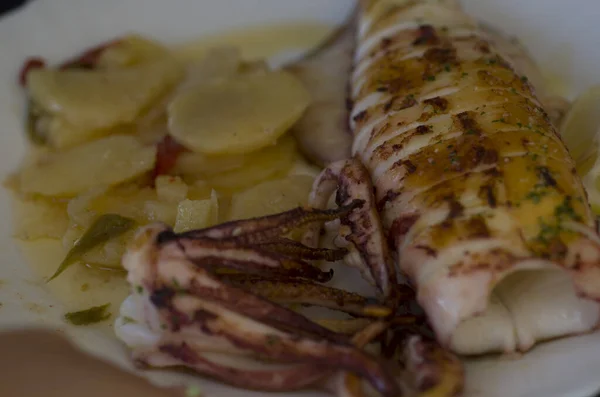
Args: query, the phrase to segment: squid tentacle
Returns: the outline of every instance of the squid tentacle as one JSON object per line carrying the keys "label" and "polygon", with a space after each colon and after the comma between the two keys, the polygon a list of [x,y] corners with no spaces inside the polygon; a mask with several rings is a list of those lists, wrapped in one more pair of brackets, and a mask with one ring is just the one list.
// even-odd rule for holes
{"label": "squid tentacle", "polygon": [[[360,261],[357,265],[366,278],[373,280],[382,299],[393,307],[397,305],[398,300],[396,271],[376,208],[374,195],[369,173],[358,159],[354,158],[333,163],[321,173],[314,183],[313,190],[308,203],[315,208],[325,208],[333,192],[337,189],[336,204],[344,208],[354,202],[359,201],[363,204],[359,207],[341,216],[341,233],[347,241],[351,243],[360,257]],[[320,227],[313,226],[305,235],[304,244],[311,246],[317,246]]]}

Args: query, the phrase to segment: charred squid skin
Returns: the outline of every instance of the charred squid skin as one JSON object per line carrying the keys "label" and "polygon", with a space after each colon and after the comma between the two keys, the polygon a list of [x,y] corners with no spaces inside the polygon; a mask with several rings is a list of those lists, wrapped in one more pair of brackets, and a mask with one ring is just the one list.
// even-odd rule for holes
{"label": "charred squid skin", "polygon": [[[336,199],[336,204],[343,208],[358,200],[362,203],[361,207],[347,213],[341,217],[341,224],[348,229],[344,234],[345,239],[351,243],[359,254],[361,259],[363,272],[368,273],[374,282],[383,301],[394,308],[398,303],[398,296],[396,292],[397,278],[395,266],[391,256],[376,207],[370,176],[367,170],[357,158],[332,163],[315,180],[309,201],[310,205],[316,208],[325,208],[332,193],[337,190]],[[305,244],[313,246],[318,245],[319,227],[313,227],[305,237]]]}
{"label": "charred squid skin", "polygon": [[[345,371],[339,371],[324,382],[324,388],[334,393],[338,397],[361,397],[365,396],[363,383],[360,377],[353,373]],[[358,348],[362,348],[373,341],[388,330],[390,324],[384,321],[377,321],[370,324],[362,330],[354,335],[352,339],[353,344]]]}
{"label": "charred squid skin", "polygon": [[388,371],[384,365],[375,358],[355,348],[347,346],[315,341],[297,336],[290,337],[286,335],[252,335],[247,332],[241,332],[226,322],[221,323],[219,315],[214,312],[210,315],[202,316],[202,323],[198,325],[212,335],[219,335],[231,341],[234,345],[252,350],[272,359],[287,362],[312,362],[316,365],[330,367],[334,366],[359,374],[369,381],[375,388],[385,396],[395,397],[399,396],[399,389],[395,377]]}
{"label": "charred squid skin", "polygon": [[286,255],[297,259],[308,260],[322,260],[332,262],[340,260],[344,258],[348,252],[346,249],[342,248],[338,249],[316,248],[310,247],[293,240],[285,238],[280,238],[273,241],[258,244],[260,248],[270,252],[274,252]]}
{"label": "charred squid skin", "polygon": [[252,390],[274,392],[294,391],[304,389],[313,385],[329,375],[327,368],[323,368],[310,364],[301,364],[283,369],[253,370],[229,366],[215,362],[191,348],[184,342],[175,343],[165,342],[152,351],[142,351],[134,352],[133,359],[139,367],[168,367],[185,366],[199,373],[235,387]]}
{"label": "charred squid skin", "polygon": [[428,340],[420,336],[412,335],[406,341],[400,359],[404,364],[405,368],[405,372],[401,375],[408,388],[412,390],[417,395],[421,395],[426,394],[433,397],[458,396],[462,394],[464,387],[464,381],[465,377],[464,368],[458,358],[443,348],[433,340]]}
{"label": "charred squid skin", "polygon": [[[409,331],[420,320],[410,315],[385,318],[369,323],[352,337],[328,330],[307,318],[227,281],[227,277],[217,275],[177,253],[173,246],[160,239],[171,232],[167,225],[152,225],[141,229],[124,258],[124,266],[128,272],[128,281],[135,287],[133,296],[149,332],[156,333],[151,344],[139,345],[133,349],[133,357],[137,363],[157,367],[184,366],[229,384],[250,389],[273,391],[295,390],[311,386],[320,386],[336,392],[339,396],[358,397],[363,395],[363,380],[367,381],[385,397],[398,397],[412,388],[423,394],[435,389],[435,396],[447,397],[446,390],[456,391],[455,385],[460,379],[460,367],[440,359],[438,345],[432,350],[413,350],[420,354],[412,355],[412,363],[401,357],[402,376],[410,378],[409,387],[404,384],[407,380],[399,381],[392,362],[386,362],[362,350],[363,346],[381,337],[391,329],[399,329],[406,335],[416,331]],[[260,370],[237,367],[214,360],[229,352],[234,355],[292,365],[291,367]],[[219,345],[219,349],[206,351],[206,338]],[[400,289],[402,296],[409,298],[413,295],[409,287],[404,287]],[[395,352],[401,347],[392,343],[388,347]],[[335,381],[323,381],[332,376]],[[352,296],[354,300],[369,301]]]}
{"label": "charred squid skin", "polygon": [[[347,343],[347,337],[331,331],[309,320],[305,317],[291,310],[276,304],[260,296],[228,284],[222,281],[210,272],[193,261],[180,256],[174,256],[172,251],[168,251],[163,248],[160,254],[163,261],[169,262],[173,268],[168,271],[173,272],[174,276],[162,281],[155,279],[153,283],[153,292],[150,298],[154,305],[158,307],[165,306],[179,293],[183,292],[191,294],[205,300],[218,303],[224,307],[241,315],[248,316],[282,330],[286,330],[291,327],[312,336],[340,343]],[[176,269],[182,267],[182,273],[189,274],[190,278],[184,281],[177,278]]]}
{"label": "charred squid skin", "polygon": [[[376,190],[378,210],[400,271],[410,280],[416,290],[417,300],[427,314],[438,341],[455,352],[468,355],[495,352],[528,351],[536,342],[594,330],[600,323],[600,242],[596,231],[589,233],[596,220],[572,159],[528,77],[521,75],[481,28],[455,1],[401,1],[362,0],[354,71],[351,78],[351,128],[354,134],[353,154],[361,159]],[[543,276],[527,278],[527,294],[518,292],[516,284],[502,281],[526,269]],[[561,269],[562,284],[547,289],[546,269]],[[492,290],[500,285],[508,315],[498,312],[492,298]],[[548,292],[556,287],[563,295]],[[471,338],[471,334],[482,334],[482,338]]]}
{"label": "charred squid skin", "polygon": [[278,238],[296,228],[315,222],[322,222],[331,221],[352,210],[361,204],[358,202],[351,202],[345,207],[334,209],[319,209],[299,207],[279,214],[244,220],[226,222],[209,228],[182,233],[179,237],[204,238],[215,239],[223,241],[229,241],[244,245],[268,242]]}
{"label": "charred squid skin", "polygon": [[263,297],[268,300],[284,304],[298,304],[325,307],[331,309],[336,310],[360,317],[368,317],[370,311],[374,311],[377,309],[384,310],[385,308],[372,303],[370,299],[362,296],[358,294],[335,288],[329,287],[304,280],[266,280],[258,278],[254,278],[243,275],[223,276],[224,281],[252,293]]}
{"label": "charred squid skin", "polygon": [[[245,291],[226,285],[216,276],[181,256],[173,256],[173,251],[156,245],[156,237],[167,228],[160,225],[144,228],[133,242],[131,250],[126,254],[124,266],[128,271],[128,281],[133,285],[142,286],[136,299],[143,303],[143,308],[149,326],[161,335],[155,349],[140,348],[135,356],[141,361],[158,366],[161,353],[174,360],[162,365],[184,364],[201,372],[223,377],[225,381],[232,382],[226,375],[226,368],[210,366],[204,361],[202,352],[194,349],[193,340],[204,337],[221,338],[240,352],[249,352],[257,358],[263,357],[282,363],[303,363],[317,368],[334,367],[358,374],[367,380],[385,396],[398,396],[400,391],[394,376],[384,363],[352,345],[346,336],[327,331],[330,337],[319,326],[302,316]],[[255,387],[277,388],[268,379],[255,383]],[[287,322],[285,328],[273,323],[274,319]],[[245,387],[254,387],[247,379],[243,381]],[[181,348],[184,341],[187,347]]]}
{"label": "charred squid skin", "polygon": [[[199,353],[184,342],[171,341],[163,343],[154,350],[135,352],[133,358],[137,365],[147,367],[186,366],[198,372],[233,386],[247,389],[274,392],[294,391],[317,385],[317,384],[330,376],[333,370],[327,367],[321,367],[313,363],[296,365],[289,368],[265,370],[254,370],[232,367],[217,363]],[[343,396],[342,387],[351,387],[355,393],[362,389],[362,381],[354,375],[346,372],[340,372],[336,379],[341,379],[342,385],[326,380],[324,387],[331,390],[339,396]],[[370,342],[380,333],[384,331],[387,324],[379,322],[372,324],[353,338],[353,342],[357,348],[361,348]],[[356,397],[358,394],[349,394],[348,396]]]}
{"label": "charred squid skin", "polygon": [[347,338],[343,335],[336,333],[309,320],[305,317],[291,310],[273,303],[267,299],[261,298],[259,294],[254,294],[248,293],[241,289],[228,287],[223,285],[217,289],[212,289],[198,286],[195,282],[190,287],[190,292],[205,299],[217,302],[227,308],[265,323],[283,331],[289,330],[291,328],[306,334],[326,340],[341,343],[347,343]]}
{"label": "charred squid skin", "polygon": [[211,269],[216,272],[220,269],[228,269],[249,274],[256,274],[266,277],[290,277],[305,278],[321,282],[327,282],[333,277],[333,270],[324,271],[304,261],[276,252],[270,252],[258,246],[249,245],[249,246],[240,245],[230,241],[221,241],[214,239],[193,238],[188,235],[182,235],[167,242],[161,239],[163,249],[169,252],[174,256],[179,256],[190,260],[198,266]]}
{"label": "charred squid skin", "polygon": [[[346,342],[334,341],[304,337],[301,332],[293,335],[275,329],[263,323],[259,326],[257,320],[247,317],[246,313],[234,315],[218,301],[212,302],[206,299],[206,294],[175,293],[172,287],[163,287],[155,292],[150,299],[163,322],[171,332],[198,333],[221,337],[237,347],[280,362],[309,362],[321,366],[336,366],[361,375],[385,396],[398,396],[399,390],[395,378],[379,360],[353,347]],[[157,273],[178,271],[175,265],[186,266],[180,258],[177,262],[167,262],[170,270],[160,269]],[[193,293],[193,286],[188,284],[186,280],[178,279],[177,286]],[[166,280],[157,279],[154,284],[165,284]],[[193,280],[199,281],[197,274]]]}

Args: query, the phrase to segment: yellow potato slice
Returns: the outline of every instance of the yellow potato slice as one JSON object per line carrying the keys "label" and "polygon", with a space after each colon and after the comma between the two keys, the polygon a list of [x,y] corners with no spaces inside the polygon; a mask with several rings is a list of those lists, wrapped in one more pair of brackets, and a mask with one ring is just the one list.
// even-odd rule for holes
{"label": "yellow potato slice", "polygon": [[167,175],[160,175],[155,180],[155,186],[158,199],[167,202],[173,202],[177,203],[186,199],[189,188],[180,177]]}
{"label": "yellow potato slice", "polygon": [[[166,58],[153,62],[149,62],[123,69],[73,70],[40,69],[32,70],[28,76],[28,89],[31,100],[52,120],[46,121],[49,144],[60,148],[74,145],[104,134],[111,133],[110,129],[116,126],[134,122],[141,112],[162,96],[178,82],[182,72],[180,66],[174,60]],[[107,130],[99,133],[98,130]]]}
{"label": "yellow potato slice", "polygon": [[177,203],[169,203],[161,201],[148,201],[144,203],[144,212],[147,219],[147,223],[157,222],[161,222],[172,226],[175,224],[177,215]]}
{"label": "yellow potato slice", "polygon": [[66,231],[69,223],[69,219],[66,210],[66,203],[56,201],[42,198],[31,198],[29,199],[15,199],[13,208],[16,213],[14,217],[14,237],[20,240],[29,241],[44,238],[60,239]]}
{"label": "yellow potato slice", "polygon": [[97,62],[97,66],[101,68],[119,68],[126,67],[154,60],[168,55],[168,50],[160,43],[141,36],[136,34],[130,34],[119,39],[116,43],[112,44],[102,52]]}
{"label": "yellow potato slice", "polygon": [[99,215],[110,213],[133,219],[140,224],[147,224],[147,216],[144,210],[145,202],[150,201],[157,201],[157,195],[154,189],[147,187],[141,188],[135,185],[124,185],[109,190],[104,188],[95,188],[85,193],[70,200],[67,209],[68,215],[71,223],[80,227],[87,229]]}
{"label": "yellow potato slice", "polygon": [[240,70],[242,61],[239,49],[232,47],[222,47],[212,49],[206,53],[206,55],[199,60],[190,60],[188,64],[186,76],[184,81],[178,91],[180,92],[196,86],[200,84],[204,84],[234,78]]}
{"label": "yellow potato slice", "polygon": [[[78,205],[79,208],[83,208],[92,214],[85,217],[85,213],[78,213],[78,218],[85,221],[78,224],[88,226],[100,215],[110,213],[133,219],[139,224],[142,225],[154,222],[162,222],[172,225],[175,223],[178,202],[171,200],[165,200],[160,198],[155,190],[149,187],[142,188],[132,185],[124,188],[119,188],[94,196],[86,202],[85,201]],[[70,202],[69,209],[70,216],[73,220],[77,219],[72,210],[74,207]]]}
{"label": "yellow potato slice", "polygon": [[220,192],[231,194],[257,184],[268,179],[273,179],[285,176],[292,166],[298,156],[294,139],[289,135],[284,137],[275,145],[263,149],[248,157],[242,167],[205,176],[207,183]]}
{"label": "yellow potato slice", "polygon": [[230,213],[230,219],[241,219],[257,217],[282,212],[299,206],[306,205],[308,200],[314,178],[307,175],[295,175],[282,179],[264,182],[235,195],[232,198]]}
{"label": "yellow potato slice", "polygon": [[170,133],[181,143],[194,151],[205,154],[237,154],[251,152],[272,144],[298,120],[308,105],[310,98],[302,84],[289,73],[279,71],[262,74],[241,76],[228,80],[198,86],[183,93],[175,98],[168,108]]}
{"label": "yellow potato slice", "polygon": [[220,214],[223,209],[220,204],[220,196],[214,188],[211,192],[210,200],[211,200],[213,212],[212,210],[211,215],[211,222],[210,224],[211,226],[216,224],[219,223],[220,218]]}
{"label": "yellow potato slice", "polygon": [[248,155],[207,155],[191,152],[183,152],[178,158],[173,171],[176,174],[190,176],[201,177],[205,175],[212,175],[241,168],[252,154]]}
{"label": "yellow potato slice", "polygon": [[196,229],[200,229],[208,227],[213,224],[214,215],[219,209],[215,208],[214,201],[210,199],[202,200],[187,200],[187,199],[180,202],[177,209],[177,216],[174,228],[174,231],[178,233]]}
{"label": "yellow potato slice", "polygon": [[202,200],[209,199],[213,190],[206,182],[202,181],[196,181],[188,186],[188,198],[191,200]]}
{"label": "yellow potato slice", "polygon": [[20,188],[23,193],[36,193],[47,196],[74,196],[96,186],[111,186],[131,179],[152,169],[154,165],[156,149],[152,146],[143,146],[134,138],[130,136],[119,136],[115,135],[62,151],[51,153],[40,158],[34,163],[24,167],[20,174]]}
{"label": "yellow potato slice", "polygon": [[600,163],[599,159],[600,127],[600,86],[593,86],[583,93],[576,99],[564,118],[560,130],[561,137],[575,161],[577,170],[582,177],[584,185],[588,194],[588,198],[594,212],[600,215]]}
{"label": "yellow potato slice", "polygon": [[577,98],[564,118],[560,128],[560,134],[571,155],[576,162],[578,169],[584,172],[590,169],[582,169],[582,165],[589,164],[591,158],[597,157],[598,149],[598,135],[600,131],[600,92],[600,86],[596,86],[589,89]]}

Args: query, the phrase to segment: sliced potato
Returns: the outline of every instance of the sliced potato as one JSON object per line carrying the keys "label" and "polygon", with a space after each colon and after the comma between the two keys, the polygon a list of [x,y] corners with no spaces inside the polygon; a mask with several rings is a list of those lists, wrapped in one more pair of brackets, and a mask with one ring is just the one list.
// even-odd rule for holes
{"label": "sliced potato", "polygon": [[158,199],[166,202],[177,203],[186,199],[188,192],[188,187],[179,176],[161,175],[155,179],[155,186]]}
{"label": "sliced potato", "polygon": [[257,184],[268,179],[279,178],[285,176],[294,163],[297,156],[296,147],[294,139],[289,136],[285,136],[277,144],[258,151],[255,155],[250,156],[241,168],[205,176],[206,182],[220,192],[231,194]]}
{"label": "sliced potato", "polygon": [[207,52],[206,56],[199,60],[192,60],[187,67],[187,73],[184,81],[177,91],[181,92],[201,84],[205,84],[232,78],[236,76],[241,67],[241,55],[239,49],[232,47],[215,48]]}
{"label": "sliced potato", "polygon": [[123,69],[71,70],[37,69],[28,74],[28,88],[31,100],[46,114],[55,118],[49,122],[47,136],[49,144],[60,148],[74,145],[103,134],[100,130],[107,130],[118,125],[132,123],[139,114],[179,81],[181,74],[180,66],[174,60],[166,58],[153,62],[149,62]]}
{"label": "sliced potato", "polygon": [[174,231],[178,233],[187,231],[189,230],[205,228],[213,224],[214,214],[217,210],[214,205],[214,201],[210,199],[202,200],[187,200],[187,199],[180,202],[177,208],[177,216],[174,228]]}
{"label": "sliced potato", "polygon": [[211,192],[211,194],[210,198],[213,210],[211,214],[211,226],[216,224],[219,223],[220,218],[220,214],[223,209],[221,206],[221,198],[217,191],[213,189]]}
{"label": "sliced potato", "polygon": [[97,67],[102,68],[119,68],[126,67],[158,59],[167,55],[169,51],[162,44],[136,34],[130,34],[121,38],[102,52],[97,62]]}
{"label": "sliced potato", "polygon": [[173,203],[169,203],[161,201],[148,201],[144,203],[144,212],[147,219],[146,223],[157,222],[162,222],[171,226],[175,224],[177,215],[177,204]]}
{"label": "sliced potato", "polygon": [[153,202],[158,200],[156,193],[151,187],[140,188],[134,185],[108,190],[96,189],[74,199],[69,202],[68,210],[71,221],[80,226],[87,227],[91,224],[93,220],[101,214],[113,213],[136,220],[139,224],[144,224],[148,222],[148,216],[144,209],[146,202]]}
{"label": "sliced potato", "polygon": [[184,152],[179,155],[173,171],[175,174],[201,177],[205,175],[212,175],[241,168],[247,162],[247,157],[253,155],[207,155],[191,152]]}
{"label": "sliced potato", "polygon": [[233,196],[232,199],[230,213],[230,219],[241,219],[257,217],[282,212],[299,206],[306,205],[308,200],[314,178],[307,175],[294,175],[283,179],[264,182],[259,184]]}
{"label": "sliced potato", "polygon": [[561,137],[577,165],[578,170],[584,175],[594,164],[595,158],[598,157],[598,142],[600,131],[600,102],[600,85],[590,88],[577,98],[563,120],[560,130]]}
{"label": "sliced potato", "polygon": [[241,76],[227,80],[198,86],[183,93],[175,98],[168,108],[170,133],[180,142],[194,151],[205,154],[234,154],[247,153],[271,145],[299,119],[309,103],[309,95],[300,82],[288,73],[279,71],[262,74]]}
{"label": "sliced potato", "polygon": [[92,224],[94,220],[98,215],[99,213],[103,213],[103,211],[98,211],[92,206],[95,201],[111,196],[104,196],[107,192],[107,188],[103,187],[98,187],[90,190],[80,195],[69,200],[67,207],[67,214],[70,220],[70,224],[79,227],[87,227]]}
{"label": "sliced potato", "polygon": [[198,180],[188,186],[188,198],[191,200],[203,200],[211,198],[211,194],[213,190],[205,181]]}
{"label": "sliced potato", "polygon": [[43,238],[61,239],[67,229],[69,222],[66,210],[66,203],[40,198],[31,198],[33,199],[15,200],[14,205],[15,214],[14,219],[14,237],[18,239],[28,241]]}
{"label": "sliced potato", "polygon": [[134,138],[130,136],[112,136],[59,152],[50,153],[37,159],[35,163],[26,166],[21,170],[19,183],[22,193],[36,193],[48,196],[74,196],[91,188],[99,186],[110,186],[126,181],[151,170],[155,162],[155,146],[143,146]]}

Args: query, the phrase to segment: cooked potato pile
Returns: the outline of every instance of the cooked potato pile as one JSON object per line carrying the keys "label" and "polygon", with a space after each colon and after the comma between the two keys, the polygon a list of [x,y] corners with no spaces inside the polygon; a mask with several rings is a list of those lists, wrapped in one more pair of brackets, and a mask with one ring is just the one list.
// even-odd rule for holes
{"label": "cooked potato pile", "polygon": [[[263,63],[244,63],[235,48],[215,49],[202,59],[184,61],[163,45],[133,34],[122,38],[60,66],[35,68],[26,73],[26,91],[29,104],[28,131],[32,149],[22,167],[6,182],[17,198],[16,237],[22,240],[53,239],[62,241],[66,257],[57,274],[75,260],[97,268],[120,268],[120,259],[135,229],[122,226],[132,224],[137,226],[157,221],[169,224],[178,232],[207,227],[223,221],[267,215],[305,204],[316,171],[300,156],[294,139],[288,132],[310,103],[309,95],[300,82],[286,72],[269,70]],[[114,231],[106,219],[116,220],[121,229]]]}
{"label": "cooked potato pile", "polygon": [[308,105],[309,99],[308,94],[299,81],[286,72],[273,72],[260,74],[240,76],[201,85],[178,96],[168,106],[169,128],[173,136],[184,145],[197,152],[208,154],[217,154],[246,153],[272,145],[298,120]]}

